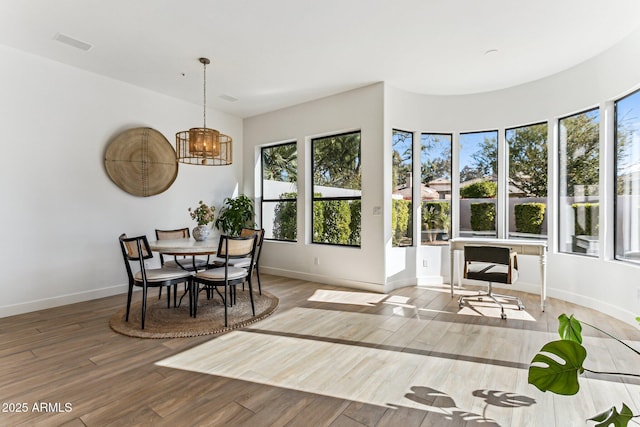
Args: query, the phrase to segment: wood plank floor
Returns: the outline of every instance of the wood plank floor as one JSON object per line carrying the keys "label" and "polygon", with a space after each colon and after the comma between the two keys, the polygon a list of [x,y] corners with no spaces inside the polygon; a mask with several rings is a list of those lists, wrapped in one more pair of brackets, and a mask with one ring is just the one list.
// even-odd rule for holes
{"label": "wood plank floor", "polygon": [[[500,320],[498,311],[482,304],[460,310],[445,286],[403,288],[386,296],[264,274],[263,287],[280,298],[279,310],[266,320],[216,338],[208,337],[156,340],[126,337],[109,330],[108,319],[126,303],[123,295],[0,319],[0,394],[2,401],[0,425],[87,426],[133,425],[290,426],[585,426],[585,419],[606,408],[626,402],[636,413],[640,413],[640,381],[592,375],[582,380],[578,396],[566,397],[543,393],[527,383],[527,366],[544,342],[556,339],[557,316],[563,312],[597,325],[640,348],[640,330],[589,309],[549,298],[546,312],[540,313],[538,296],[520,293],[527,310],[507,309],[508,320]],[[585,327],[585,344],[589,353],[585,367],[640,373],[639,357],[596,332]]]}

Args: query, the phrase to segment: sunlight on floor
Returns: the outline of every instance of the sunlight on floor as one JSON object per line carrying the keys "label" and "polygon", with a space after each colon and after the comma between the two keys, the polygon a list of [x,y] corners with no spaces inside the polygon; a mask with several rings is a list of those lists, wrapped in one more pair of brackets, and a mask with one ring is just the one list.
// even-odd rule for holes
{"label": "sunlight on floor", "polygon": [[[235,331],[165,360],[156,363],[161,366],[193,371],[333,397],[390,407],[400,406],[425,409],[425,402],[413,398],[411,391],[432,384],[442,384],[448,381],[445,377],[464,378],[469,390],[482,389],[486,384],[480,375],[474,380],[471,374],[478,364],[473,362],[394,351],[321,341],[239,331]],[[500,367],[501,374],[514,379],[518,368]],[[446,414],[451,408],[433,407],[431,411]]]}
{"label": "sunlight on floor", "polygon": [[386,294],[370,293],[329,290],[318,289],[307,301],[320,302],[324,302],[342,304],[372,306],[379,303],[388,297]]}

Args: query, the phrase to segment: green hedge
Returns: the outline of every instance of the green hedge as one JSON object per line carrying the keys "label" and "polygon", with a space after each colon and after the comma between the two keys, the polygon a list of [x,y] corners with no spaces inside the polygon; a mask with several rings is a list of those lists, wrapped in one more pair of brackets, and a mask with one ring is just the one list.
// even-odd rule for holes
{"label": "green hedge", "polygon": [[546,206],[544,203],[522,203],[514,205],[516,232],[535,234],[542,234],[542,225],[544,218]]}
{"label": "green hedge", "polygon": [[411,201],[402,199],[392,199],[392,246],[400,246],[403,239],[405,239],[411,236],[410,214],[411,210]]}
{"label": "green hedge", "polygon": [[472,231],[492,231],[496,229],[495,224],[496,210],[495,203],[489,202],[482,202],[478,203],[471,203],[470,207],[471,211],[471,216],[470,220]]}
{"label": "green hedge", "polygon": [[599,229],[599,203],[575,203],[571,205],[574,212],[574,232],[576,236],[581,235],[598,235]]}
{"label": "green hedge", "polygon": [[[357,200],[351,202],[344,200],[329,200],[325,201],[313,201],[313,243],[323,243],[360,246],[361,242],[361,202]],[[321,194],[315,194],[314,197],[321,197]]]}
{"label": "green hedge", "polygon": [[[297,203],[284,201],[276,204],[274,211],[273,234],[275,239],[295,241],[297,237]],[[280,195],[280,199],[295,199],[298,193],[292,192],[290,193],[284,193]]]}
{"label": "green hedge", "polygon": [[460,188],[460,196],[463,198],[495,198],[497,193],[497,183],[490,181],[480,181]]}

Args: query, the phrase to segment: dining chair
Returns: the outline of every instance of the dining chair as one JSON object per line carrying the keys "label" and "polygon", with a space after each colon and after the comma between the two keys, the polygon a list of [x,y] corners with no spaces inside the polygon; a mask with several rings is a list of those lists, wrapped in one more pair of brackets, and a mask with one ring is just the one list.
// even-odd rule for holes
{"label": "dining chair", "polygon": [[[209,262],[209,256],[206,260],[193,256],[189,261],[186,256],[180,257],[180,262],[178,256],[174,256],[172,260],[165,261],[164,255],[161,252],[159,255],[161,266],[168,268],[177,268],[188,271],[196,271],[201,269],[205,269]],[[157,229],[155,230],[156,240],[190,239],[190,233],[189,228],[181,228],[179,229],[165,230]],[[162,287],[159,287],[158,296],[159,300],[162,296]],[[176,287],[174,287],[174,292],[176,291]]]}
{"label": "dining chair", "polygon": [[[126,317],[127,322],[129,318],[133,287],[135,286],[142,287],[142,309],[141,328],[144,329],[145,323],[147,295],[147,289],[150,287],[167,287],[167,307],[170,308],[171,296],[171,286],[174,286],[174,307],[177,307],[177,297],[175,289],[178,283],[185,283],[189,284],[192,273],[188,271],[174,268],[158,268],[150,269],[146,268],[145,261],[153,258],[153,254],[150,248],[146,236],[128,237],[124,234],[120,234],[119,240],[124,261],[128,277],[128,291]],[[138,268],[135,273],[132,267],[137,264]]]}
{"label": "dining chair", "polygon": [[518,280],[518,269],[517,256],[516,252],[507,247],[473,246],[464,246],[464,278],[488,282],[488,292],[480,292],[476,295],[468,296],[463,296],[459,298],[459,307],[462,308],[463,304],[469,300],[474,300],[483,301],[484,297],[492,300],[501,308],[501,318],[506,319],[506,315],[503,304],[500,300],[515,301],[519,311],[525,308],[519,298],[515,296],[495,294],[492,288],[492,283],[513,284]]}
{"label": "dining chair", "polygon": [[[175,255],[173,260],[165,261],[163,254],[160,254],[160,260],[162,267],[168,267],[179,268],[190,271],[194,271],[206,268],[209,260],[195,257],[188,261],[186,256],[179,257]],[[167,230],[156,229],[155,232],[157,240],[161,240],[190,238],[190,233],[188,228],[179,228],[181,229]]]}
{"label": "dining chair", "polygon": [[[208,294],[214,289],[221,295],[224,307],[225,326],[228,326],[228,306],[235,302],[236,286],[246,281],[248,285],[253,317],[255,314],[255,308],[251,281],[253,261],[256,251],[257,234],[250,235],[234,237],[224,235],[220,236],[218,255],[224,259],[224,265],[198,272],[192,277],[190,294],[193,298],[192,305],[192,314],[195,318],[197,314],[198,297],[200,290],[206,290]],[[231,261],[249,257],[249,268],[231,266]],[[224,287],[224,297],[219,293],[218,287]]]}
{"label": "dining chair", "polygon": [[[260,277],[259,264],[264,238],[264,229],[242,228],[240,235],[242,237],[256,235],[256,250],[254,259],[252,264],[249,257],[234,259],[229,260],[230,265],[234,267],[241,267],[249,270],[250,266],[254,272],[255,270],[258,283],[259,294],[261,295],[261,282]],[[211,264],[215,267],[219,267],[224,265],[225,259],[220,255],[220,251],[218,251],[218,255],[212,258]]]}

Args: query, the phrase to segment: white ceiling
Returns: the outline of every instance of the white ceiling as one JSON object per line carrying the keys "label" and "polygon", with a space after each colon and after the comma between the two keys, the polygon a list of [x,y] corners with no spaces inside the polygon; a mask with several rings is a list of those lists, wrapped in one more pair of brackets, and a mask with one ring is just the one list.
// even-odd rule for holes
{"label": "white ceiling", "polygon": [[[412,92],[440,95],[465,94],[489,91],[529,82],[567,69],[609,48],[640,27],[640,0],[231,0],[0,0],[0,43],[201,105],[203,70],[198,58],[205,55],[213,61],[207,70],[207,105],[241,117],[246,117],[380,81]],[[89,51],[82,51],[54,40],[57,32],[94,45]],[[220,94],[238,98],[235,102],[221,99]],[[494,54],[484,53],[497,48]]]}

